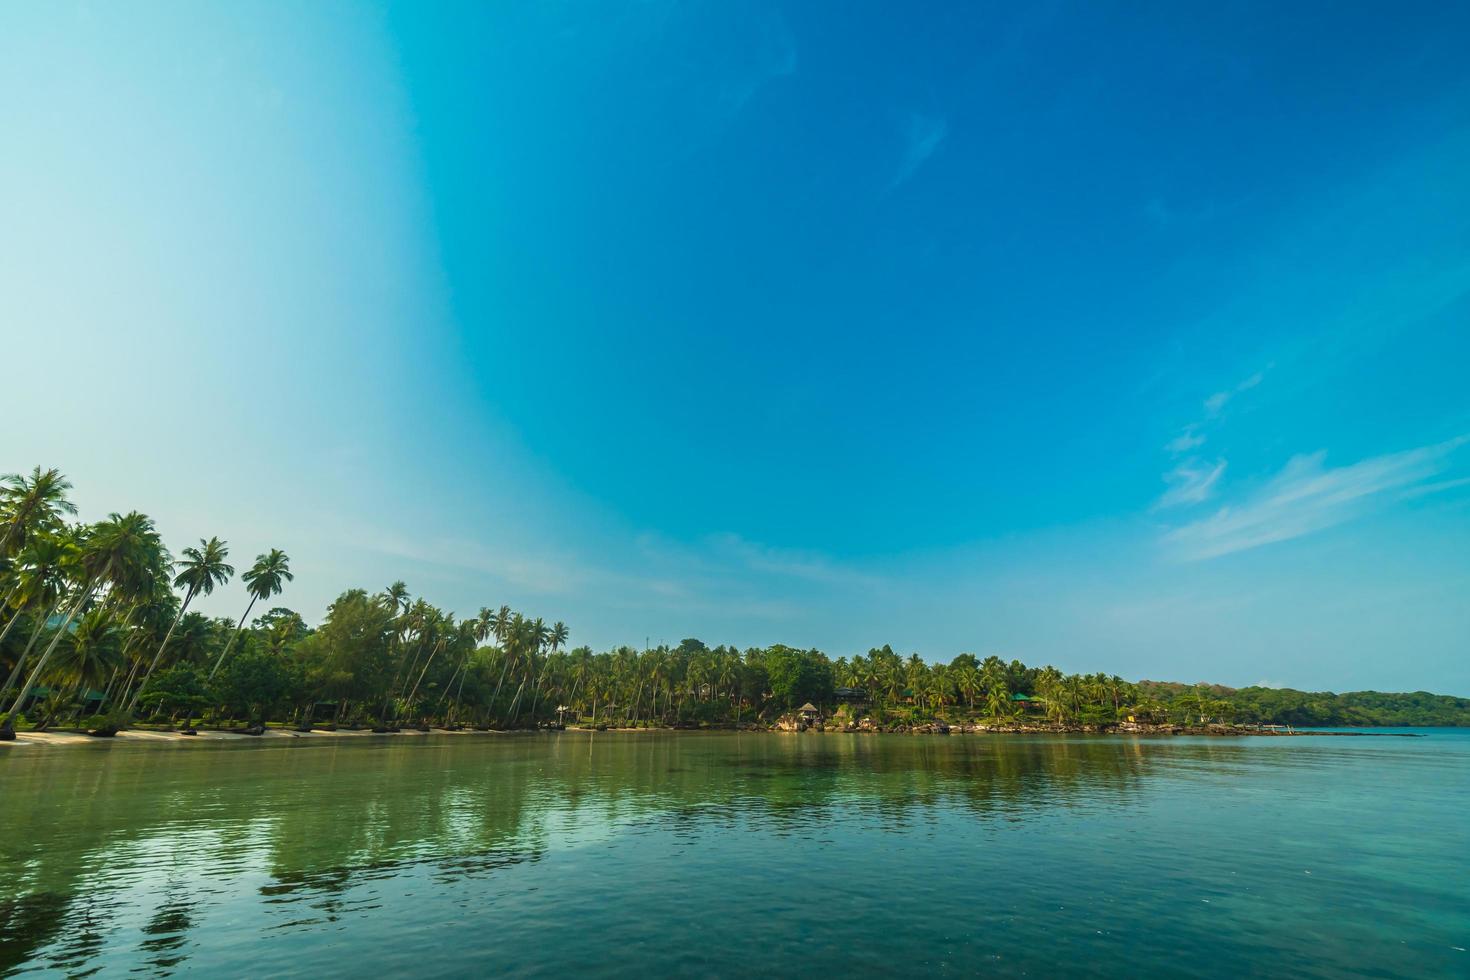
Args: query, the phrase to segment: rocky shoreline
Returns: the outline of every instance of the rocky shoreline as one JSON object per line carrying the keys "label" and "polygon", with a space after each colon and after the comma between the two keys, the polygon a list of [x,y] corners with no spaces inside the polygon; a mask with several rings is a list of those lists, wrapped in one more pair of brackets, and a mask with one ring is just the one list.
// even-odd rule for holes
{"label": "rocky shoreline", "polygon": [[[1001,724],[932,722],[879,724],[866,717],[854,723],[837,724],[827,721],[784,717],[772,723],[749,722],[736,726],[625,727],[568,725],[563,729],[551,728],[538,730],[616,734],[644,734],[734,731],[756,734],[852,734],[951,735],[1038,735],[1276,737],[1424,737],[1422,733],[1296,729],[1286,726],[1256,726],[1215,724],[1199,726],[1122,723],[1115,725],[1059,725],[1024,723]],[[379,731],[366,728],[316,729],[304,732],[288,728],[268,728],[258,731],[238,728],[189,731],[142,729],[127,729],[102,739],[80,730],[51,730],[43,732],[16,732],[17,739],[0,745],[78,745],[112,741],[139,744],[272,740],[288,738],[316,739],[438,735],[456,736],[534,734],[537,730],[440,729],[404,728],[398,731]]]}
{"label": "rocky shoreline", "polygon": [[1048,735],[1071,734],[1147,736],[1291,737],[1324,736],[1369,737],[1424,737],[1420,733],[1299,729],[1288,726],[1214,724],[1201,725],[1153,724],[1126,722],[1109,725],[1074,724],[1068,725],[1023,723],[993,724],[973,722],[951,724],[943,721],[879,724],[868,718],[843,724],[785,716],[767,730],[783,732],[811,732],[948,735],[969,734],[1031,734]]}

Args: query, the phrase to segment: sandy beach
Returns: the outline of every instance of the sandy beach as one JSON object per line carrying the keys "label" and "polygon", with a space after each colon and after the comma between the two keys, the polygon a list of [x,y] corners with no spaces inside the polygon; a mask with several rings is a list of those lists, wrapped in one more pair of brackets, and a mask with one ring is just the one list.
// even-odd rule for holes
{"label": "sandy beach", "polygon": [[192,743],[222,741],[251,741],[289,739],[325,739],[371,737],[383,738],[434,735],[498,735],[504,732],[482,732],[471,730],[452,731],[437,729],[429,732],[407,729],[394,733],[375,733],[365,729],[329,731],[314,730],[307,732],[270,728],[260,735],[247,735],[241,731],[201,729],[194,735],[187,735],[177,731],[126,730],[110,738],[94,737],[79,731],[16,732],[15,741],[0,741],[0,749],[38,746],[62,746],[88,744],[105,744],[111,742],[140,743],[166,743],[173,742]]}

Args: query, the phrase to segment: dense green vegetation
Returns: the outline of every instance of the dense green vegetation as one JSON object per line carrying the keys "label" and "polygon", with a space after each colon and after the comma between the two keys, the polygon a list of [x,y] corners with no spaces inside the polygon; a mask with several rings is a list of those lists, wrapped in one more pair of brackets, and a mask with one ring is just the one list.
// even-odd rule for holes
{"label": "dense green vegetation", "polygon": [[809,700],[825,709],[851,702],[882,722],[937,718],[1108,725],[1129,717],[1151,722],[1248,721],[1299,725],[1470,724],[1470,701],[1422,694],[1325,694],[1125,681],[1105,674],[1080,675],[965,653],[942,665],[883,646],[849,658],[779,645],[742,650],[694,640],[641,651],[626,647],[595,654],[589,647],[568,648],[568,629],[501,606],[461,618],[412,595],[400,581],[377,593],[355,588],[339,595],[315,629],[291,609],[277,605],[250,619],[293,581],[288,556],[278,548],[265,551],[240,575],[249,597],[238,620],[208,617],[190,609],[195,600],[229,584],[235,576],[228,544],[212,536],[171,556],[147,516],[134,512],[90,524],[71,523],[70,485],[55,469],[5,477],[0,503],[0,663],[6,677],[0,701],[6,727],[72,724],[103,730],[144,722],[186,724],[201,716],[216,722],[527,727],[562,721],[618,726],[725,724],[769,720]]}
{"label": "dense green vegetation", "polygon": [[[1232,704],[1235,720],[1244,723],[1282,724],[1305,727],[1400,726],[1470,726],[1470,699],[1421,692],[1403,693],[1386,693],[1371,691],[1342,693],[1301,691],[1282,688],[1250,687],[1235,689],[1210,685],[1210,695]],[[1144,681],[1138,686],[1160,700],[1170,701],[1189,696],[1195,689],[1184,685]]]}

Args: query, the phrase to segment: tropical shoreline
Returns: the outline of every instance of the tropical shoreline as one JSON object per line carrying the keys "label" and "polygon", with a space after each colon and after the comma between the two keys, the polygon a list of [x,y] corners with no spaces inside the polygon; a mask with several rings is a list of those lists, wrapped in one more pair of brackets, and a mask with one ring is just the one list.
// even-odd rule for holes
{"label": "tropical shoreline", "polygon": [[1312,728],[1470,723],[1470,699],[1420,692],[1317,692],[1126,679],[1103,671],[1080,673],[963,651],[945,663],[884,645],[837,655],[778,643],[743,648],[687,637],[673,645],[569,648],[569,627],[502,606],[464,617],[412,596],[400,580],[377,592],[352,587],[341,593],[315,625],[291,608],[274,604],[294,580],[287,552],[268,546],[240,573],[239,615],[209,617],[191,607],[229,584],[236,574],[229,543],[212,535],[173,555],[148,516],[136,511],[92,523],[72,521],[71,484],[59,470],[40,468],[0,478],[0,743],[27,733],[81,731],[97,736],[191,728],[196,721],[216,731],[287,729],[297,735],[332,730],[533,730],[586,724],[605,729],[795,729],[913,733],[1132,733],[1263,734],[1252,727]]}
{"label": "tropical shoreline", "polygon": [[397,732],[377,732],[367,728],[301,731],[290,728],[268,728],[256,735],[241,729],[198,729],[192,734],[176,730],[131,729],[109,736],[97,736],[75,729],[17,732],[14,741],[0,741],[0,747],[42,746],[55,747],[116,743],[146,745],[202,743],[278,741],[288,739],[314,740],[441,736],[524,736],[544,734],[632,735],[676,734],[689,735],[739,733],[751,735],[904,735],[958,736],[977,735],[996,737],[1082,735],[1105,738],[1246,737],[1426,737],[1424,732],[1347,731],[1302,729],[1278,730],[1248,726],[1203,726],[1130,730],[1091,730],[1081,727],[1020,726],[985,728],[957,725],[944,732],[932,730],[932,726],[917,726],[907,731],[884,731],[853,729],[790,731],[771,726],[688,728],[662,727],[608,728],[570,725],[563,729],[520,730],[438,729],[403,729]]}

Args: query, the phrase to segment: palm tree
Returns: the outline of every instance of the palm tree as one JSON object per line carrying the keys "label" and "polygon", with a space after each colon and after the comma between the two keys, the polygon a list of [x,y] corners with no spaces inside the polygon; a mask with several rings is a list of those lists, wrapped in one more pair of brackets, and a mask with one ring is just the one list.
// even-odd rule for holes
{"label": "palm tree", "polygon": [[998,720],[1009,715],[1012,707],[1011,694],[1003,681],[999,681],[988,688],[986,694],[987,707],[990,713],[991,717]]}
{"label": "palm tree", "polygon": [[399,580],[393,583],[383,592],[382,596],[384,603],[393,614],[397,615],[408,609],[410,596],[406,585],[403,581]]}
{"label": "palm tree", "polygon": [[100,686],[122,662],[121,655],[122,631],[104,609],[93,609],[78,620],[77,628],[70,638],[58,651],[58,666],[60,674],[75,684],[75,693],[82,693],[86,687]]}
{"label": "palm tree", "polygon": [[466,631],[469,640],[466,644],[466,653],[458,673],[458,683],[451,709],[451,719],[457,716],[465,679],[469,671],[471,661],[481,644],[491,635],[493,627],[493,614],[488,607],[481,607],[478,616],[461,624],[461,628]]}
{"label": "palm tree", "polygon": [[[233,634],[211,670],[209,678],[213,678],[242,631],[244,624],[256,602],[276,595],[283,591],[284,583],[295,579],[289,569],[289,557],[280,549],[271,549],[268,553],[258,555],[255,564],[242,577],[252,597]],[[402,588],[403,583],[399,582],[394,585]]]}
{"label": "palm tree", "polygon": [[[544,632],[545,643],[549,646],[550,652],[553,654],[565,643],[569,636],[569,632],[564,623],[558,621],[548,630]],[[545,674],[544,670],[537,678],[533,696],[532,719],[534,723],[536,709],[539,703],[540,684]],[[550,657],[547,661],[547,670],[550,666]]]}
{"label": "palm tree", "polygon": [[84,578],[76,598],[9,711],[5,724],[8,728],[37,680],[45,670],[48,661],[73,619],[102,583],[107,583],[124,592],[147,578],[148,570],[163,552],[162,544],[151,520],[137,511],[124,516],[114,513],[91,529],[79,562]]}
{"label": "palm tree", "polygon": [[193,599],[199,594],[210,595],[217,585],[224,585],[234,573],[234,568],[225,561],[228,555],[227,544],[214,536],[207,540],[200,539],[201,548],[190,547],[183,550],[184,560],[179,563],[181,570],[174,578],[174,586],[185,588],[185,595],[174,621],[159,647],[137,690],[126,707],[131,711],[146,688],[168,645],[170,639]]}
{"label": "palm tree", "polygon": [[415,699],[418,689],[434,658],[437,654],[446,644],[455,631],[454,615],[450,614],[443,617],[442,621],[436,625],[436,632],[441,632],[442,634],[434,645],[407,698],[407,702],[410,706]]}
{"label": "palm tree", "polygon": [[0,697],[10,690],[17,679],[32,649],[66,593],[67,578],[81,553],[76,534],[33,536],[18,556],[16,583],[9,600],[14,610],[4,630],[0,632],[0,643],[20,620],[24,611],[34,608],[37,613],[30,639],[0,691]]}
{"label": "palm tree", "polygon": [[515,652],[517,635],[521,630],[522,618],[519,613],[512,614],[508,606],[502,606],[494,616],[494,629],[501,646],[501,669],[495,690],[490,703],[493,708],[500,695],[506,673]]}
{"label": "palm tree", "polygon": [[23,548],[31,532],[51,527],[58,522],[62,513],[74,515],[77,509],[66,497],[66,492],[73,487],[55,467],[44,471],[37,465],[29,478],[19,474],[10,474],[0,479],[0,527],[0,556],[10,555]]}

